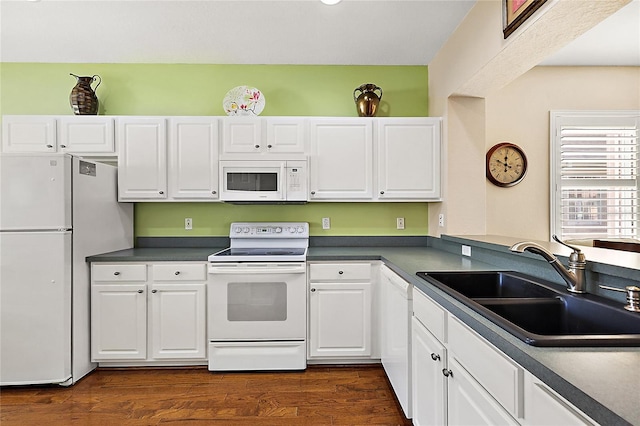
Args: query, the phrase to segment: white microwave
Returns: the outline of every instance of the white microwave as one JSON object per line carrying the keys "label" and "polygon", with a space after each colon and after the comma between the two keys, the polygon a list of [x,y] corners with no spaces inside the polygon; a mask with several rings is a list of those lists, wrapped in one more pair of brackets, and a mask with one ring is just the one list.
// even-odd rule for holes
{"label": "white microwave", "polygon": [[220,161],[220,181],[221,187],[220,200],[231,202],[304,202],[308,201],[307,188],[307,160],[284,160],[280,161],[272,160],[242,160],[230,161]]}

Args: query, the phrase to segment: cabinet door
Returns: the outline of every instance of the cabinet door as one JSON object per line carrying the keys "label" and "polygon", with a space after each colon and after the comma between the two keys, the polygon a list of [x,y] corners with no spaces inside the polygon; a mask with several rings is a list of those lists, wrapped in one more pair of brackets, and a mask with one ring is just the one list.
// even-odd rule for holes
{"label": "cabinet door", "polygon": [[583,413],[567,401],[530,373],[525,374],[525,424],[529,425],[550,426],[558,425],[577,426],[594,425],[595,423]]}
{"label": "cabinet door", "polygon": [[54,117],[44,116],[3,116],[3,152],[56,152],[57,148],[56,143],[56,121]]}
{"label": "cabinet door", "polygon": [[311,283],[309,332],[310,344],[310,356],[351,357],[369,357],[371,353],[371,314],[372,292],[371,283]]}
{"label": "cabinet door", "polygon": [[265,149],[262,145],[262,122],[260,118],[248,117],[225,117],[223,120],[222,145],[222,150],[224,154],[241,153],[257,153]]}
{"label": "cabinet door", "polygon": [[202,359],[206,358],[206,334],[205,330],[206,320],[206,284],[200,283],[159,284],[155,283],[150,286],[150,303],[149,326],[151,357],[155,359],[177,358]]}
{"label": "cabinet door", "polygon": [[167,199],[167,186],[166,173],[167,169],[166,152],[166,120],[161,118],[121,118],[118,123],[118,144],[119,148],[118,165],[118,188],[119,200],[126,201],[161,199]]}
{"label": "cabinet door", "polygon": [[71,116],[58,118],[58,145],[61,151],[66,152],[75,153],[115,154],[114,119],[110,117],[86,116]]}
{"label": "cabinet door", "polygon": [[130,359],[146,359],[147,336],[146,293],[146,284],[128,284],[92,285],[91,294],[91,347],[92,361]]}
{"label": "cabinet door", "polygon": [[446,424],[446,379],[442,372],[446,365],[446,349],[417,319],[412,318],[412,382],[413,424],[417,426],[429,425],[438,426]]}
{"label": "cabinet door", "polygon": [[431,200],[440,198],[440,162],[441,120],[437,118],[421,118],[409,119],[379,119],[377,130],[378,168],[378,198],[393,200]]}
{"label": "cabinet door", "polygon": [[218,122],[217,118],[201,117],[192,118],[175,118],[171,120],[169,147],[169,197],[176,199],[191,199],[214,200],[218,198]]}
{"label": "cabinet door", "polygon": [[323,119],[310,121],[311,158],[310,171],[311,200],[343,200],[347,199],[366,200],[372,199],[373,193],[372,185],[373,181],[373,143],[372,120],[360,118],[358,119]]}
{"label": "cabinet door", "polygon": [[518,425],[518,422],[505,411],[479,383],[455,359],[449,352],[448,367],[451,373],[447,379],[448,393],[448,425],[475,425],[479,426],[508,425]]}
{"label": "cabinet door", "polygon": [[305,154],[306,152],[304,119],[297,117],[271,117],[266,119],[266,151],[272,153],[292,153]]}

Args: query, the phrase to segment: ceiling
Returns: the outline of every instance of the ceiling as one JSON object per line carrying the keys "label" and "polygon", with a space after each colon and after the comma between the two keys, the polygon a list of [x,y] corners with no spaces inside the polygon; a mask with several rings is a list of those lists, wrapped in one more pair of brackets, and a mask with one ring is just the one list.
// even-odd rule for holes
{"label": "ceiling", "polygon": [[[318,0],[150,0],[0,0],[0,61],[5,62],[101,63],[175,63],[351,65],[427,65],[477,0],[345,0],[334,6],[324,5]],[[549,65],[640,65],[640,0],[634,0],[631,4],[543,63]]]}

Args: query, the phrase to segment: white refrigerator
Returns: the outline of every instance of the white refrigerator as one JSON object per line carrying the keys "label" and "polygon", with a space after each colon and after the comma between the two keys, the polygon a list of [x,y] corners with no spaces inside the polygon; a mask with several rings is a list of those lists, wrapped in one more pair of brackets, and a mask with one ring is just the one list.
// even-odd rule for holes
{"label": "white refrigerator", "polygon": [[71,385],[97,367],[90,360],[90,269],[85,260],[86,256],[133,247],[133,204],[117,203],[117,167],[88,161],[66,154],[0,154],[0,385],[52,384]]}

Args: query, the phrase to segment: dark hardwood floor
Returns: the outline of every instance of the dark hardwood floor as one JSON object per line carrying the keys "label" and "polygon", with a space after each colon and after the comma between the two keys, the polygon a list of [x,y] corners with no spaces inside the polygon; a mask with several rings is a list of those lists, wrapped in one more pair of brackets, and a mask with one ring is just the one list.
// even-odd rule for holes
{"label": "dark hardwood floor", "polygon": [[0,422],[1,426],[22,425],[95,425],[156,425],[173,424],[206,425],[212,424],[235,425],[412,425],[404,417],[380,365],[339,367],[311,366],[304,372],[251,372],[211,373],[205,367],[174,369],[98,369],[71,387],[48,386],[4,387],[0,390]]}

